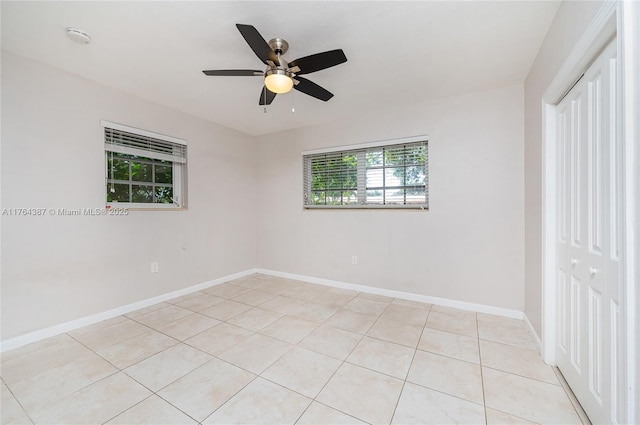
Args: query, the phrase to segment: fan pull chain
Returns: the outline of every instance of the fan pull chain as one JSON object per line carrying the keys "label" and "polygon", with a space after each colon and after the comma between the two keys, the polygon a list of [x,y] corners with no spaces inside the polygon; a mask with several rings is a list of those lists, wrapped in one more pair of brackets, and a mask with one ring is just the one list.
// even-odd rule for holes
{"label": "fan pull chain", "polygon": [[263,92],[264,106],[264,111],[265,115],[267,113],[266,96],[266,84],[263,88]]}
{"label": "fan pull chain", "polygon": [[291,112],[294,113],[295,113],[295,91],[290,92],[292,93],[292,107]]}

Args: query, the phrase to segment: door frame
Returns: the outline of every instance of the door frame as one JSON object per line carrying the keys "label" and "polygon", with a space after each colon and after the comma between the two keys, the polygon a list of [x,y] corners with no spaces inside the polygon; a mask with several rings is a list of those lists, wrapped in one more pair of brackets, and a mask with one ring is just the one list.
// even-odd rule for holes
{"label": "door frame", "polygon": [[640,250],[640,166],[640,147],[633,144],[640,140],[640,78],[640,31],[637,24],[640,20],[640,2],[606,1],[571,52],[543,95],[542,102],[543,191],[542,242],[542,356],[546,363],[556,367],[556,318],[557,295],[556,288],[556,178],[556,106],[607,44],[616,36],[618,62],[618,90],[617,109],[619,113],[618,125],[621,153],[621,189],[622,199],[621,242],[620,345],[618,379],[626,390],[624,394],[618,394],[621,401],[620,420],[624,423],[640,423],[640,379],[637,375],[640,371],[640,326],[638,326],[640,302],[640,267],[637,260]]}

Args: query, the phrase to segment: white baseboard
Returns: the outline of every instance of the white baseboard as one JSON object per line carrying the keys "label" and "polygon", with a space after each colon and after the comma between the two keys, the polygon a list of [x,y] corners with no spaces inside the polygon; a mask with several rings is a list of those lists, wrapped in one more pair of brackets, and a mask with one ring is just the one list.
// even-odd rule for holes
{"label": "white baseboard", "polygon": [[201,290],[232,280],[256,273],[256,269],[250,269],[245,271],[222,277],[168,293],[92,315],[53,326],[16,337],[5,340],[0,342],[0,352],[2,352],[16,348],[54,336],[118,316],[168,300]]}
{"label": "white baseboard", "polygon": [[541,339],[535,330],[535,329],[528,318],[527,314],[523,314],[524,316],[523,320],[528,329],[529,332],[533,339],[537,349],[540,354],[542,355],[542,348]]}
{"label": "white baseboard", "polygon": [[414,301],[422,302],[465,310],[495,315],[523,320],[525,316],[523,312],[516,310],[508,309],[492,306],[423,295],[406,292],[380,288],[326,279],[275,271],[264,269],[255,269],[255,273],[259,273],[269,275],[312,283],[339,288],[354,290],[367,293]]}
{"label": "white baseboard", "polygon": [[520,311],[492,306],[417,294],[350,283],[326,279],[256,268],[218,278],[213,280],[130,304],[103,312],[29,333],[0,342],[0,352],[2,352],[16,348],[105,320],[162,302],[233,280],[257,273],[345,289],[402,299],[427,303],[477,312],[524,320],[535,339],[539,351],[541,346],[540,340],[524,313]]}

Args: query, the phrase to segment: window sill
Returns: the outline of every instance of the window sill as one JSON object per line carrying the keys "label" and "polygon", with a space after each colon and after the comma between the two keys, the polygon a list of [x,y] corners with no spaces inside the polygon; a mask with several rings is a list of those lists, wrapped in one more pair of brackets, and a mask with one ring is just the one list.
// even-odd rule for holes
{"label": "window sill", "polygon": [[313,206],[304,206],[303,208],[306,210],[328,210],[326,209],[335,210],[395,210],[418,211],[429,211],[429,206],[411,205],[345,205],[341,206],[321,205],[315,205]]}
{"label": "window sill", "polygon": [[120,209],[123,210],[125,209],[129,211],[184,211],[188,208],[184,206],[179,207],[174,205],[168,204],[144,204],[136,203],[138,204],[128,203],[111,202],[107,204],[107,208],[116,210]]}

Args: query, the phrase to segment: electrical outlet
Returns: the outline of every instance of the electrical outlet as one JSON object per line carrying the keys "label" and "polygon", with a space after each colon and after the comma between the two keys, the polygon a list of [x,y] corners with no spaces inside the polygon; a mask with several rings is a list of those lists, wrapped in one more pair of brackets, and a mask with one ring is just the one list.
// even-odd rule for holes
{"label": "electrical outlet", "polygon": [[358,257],[355,255],[353,255],[352,258],[352,265],[357,265],[358,263]]}
{"label": "electrical outlet", "polygon": [[151,262],[151,273],[158,273],[159,271],[159,263],[157,262]]}

